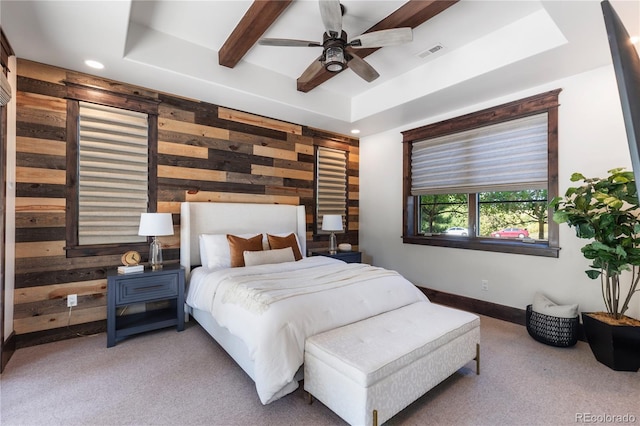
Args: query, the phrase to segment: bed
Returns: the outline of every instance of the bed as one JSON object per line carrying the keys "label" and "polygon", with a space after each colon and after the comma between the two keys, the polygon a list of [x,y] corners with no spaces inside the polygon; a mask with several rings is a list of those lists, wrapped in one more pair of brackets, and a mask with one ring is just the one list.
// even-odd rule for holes
{"label": "bed", "polygon": [[[258,204],[187,202],[181,205],[181,248],[180,261],[188,276],[187,303],[189,312],[255,382],[258,395],[263,404],[268,404],[295,390],[301,377],[305,339],[313,335],[387,312],[413,303],[429,301],[415,286],[395,272],[360,264],[348,264],[332,258],[320,256],[306,257],[306,226],[304,206]],[[200,241],[202,235],[236,235],[267,234],[284,236],[291,233],[295,234],[303,258],[298,261],[231,268],[209,268],[209,264],[202,266]],[[248,303],[233,290],[239,286],[247,285],[254,291],[252,279],[254,275],[265,281],[297,284],[318,281],[318,290],[295,290],[294,295],[278,298],[269,293],[269,302],[265,305]],[[333,285],[331,281],[319,281],[325,277],[338,277],[345,285]]]}

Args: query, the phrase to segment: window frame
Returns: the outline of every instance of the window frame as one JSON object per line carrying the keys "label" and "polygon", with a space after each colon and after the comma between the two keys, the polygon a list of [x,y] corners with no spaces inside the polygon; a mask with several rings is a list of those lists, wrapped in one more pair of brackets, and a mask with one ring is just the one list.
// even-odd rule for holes
{"label": "window frame", "polygon": [[[549,201],[558,195],[558,97],[561,89],[554,90],[454,118],[402,132],[403,138],[403,243],[520,254],[553,257],[559,257],[559,225],[552,220],[553,212],[548,208],[548,241],[527,242],[478,237],[473,234],[463,238],[444,235],[420,235],[418,217],[419,201],[418,196],[411,195],[411,154],[413,142],[463,131],[546,112],[548,116],[548,143],[547,196]],[[468,194],[470,228],[476,230],[477,194]]]}
{"label": "window frame", "polygon": [[130,94],[118,93],[66,81],[67,116],[66,123],[67,144],[66,153],[67,164],[66,195],[66,244],[65,249],[67,258],[104,255],[116,255],[128,250],[147,251],[150,242],[126,243],[79,245],[78,238],[78,218],[79,208],[78,204],[79,134],[79,105],[81,101],[144,113],[148,114],[148,201],[147,212],[156,212],[157,206],[157,158],[158,126],[158,105],[160,101]]}

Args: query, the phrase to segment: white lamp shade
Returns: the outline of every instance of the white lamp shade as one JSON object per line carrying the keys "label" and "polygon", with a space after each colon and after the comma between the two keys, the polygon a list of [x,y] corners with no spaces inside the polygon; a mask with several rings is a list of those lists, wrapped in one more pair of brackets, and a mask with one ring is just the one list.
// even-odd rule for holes
{"label": "white lamp shade", "polygon": [[324,215],[322,222],[322,230],[327,231],[343,231],[342,215]]}
{"label": "white lamp shade", "polygon": [[142,213],[141,216],[138,235],[145,236],[158,236],[173,235],[174,233],[172,218],[171,213]]}

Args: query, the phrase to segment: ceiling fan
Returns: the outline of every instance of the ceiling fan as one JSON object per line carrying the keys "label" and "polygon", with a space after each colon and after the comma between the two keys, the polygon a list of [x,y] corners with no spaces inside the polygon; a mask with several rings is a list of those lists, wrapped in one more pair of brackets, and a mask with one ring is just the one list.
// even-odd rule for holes
{"label": "ceiling fan", "polygon": [[373,67],[355,53],[355,49],[368,48],[375,48],[406,43],[412,41],[412,29],[408,27],[388,29],[363,34],[348,41],[347,34],[342,28],[342,16],[345,10],[344,6],[340,4],[339,0],[319,0],[320,13],[325,30],[322,43],[312,41],[275,38],[263,38],[258,41],[259,45],[272,46],[311,47],[322,47],[324,52],[306,69],[298,80],[304,82],[310,81],[324,69],[331,72],[340,72],[348,66],[359,76],[368,82],[373,81],[380,76]]}

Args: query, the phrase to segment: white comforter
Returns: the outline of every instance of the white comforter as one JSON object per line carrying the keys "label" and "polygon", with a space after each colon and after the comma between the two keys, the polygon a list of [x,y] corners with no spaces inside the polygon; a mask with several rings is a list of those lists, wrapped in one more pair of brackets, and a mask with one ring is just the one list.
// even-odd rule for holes
{"label": "white comforter", "polygon": [[[211,313],[219,325],[226,328],[245,342],[255,366],[255,379],[257,391],[262,403],[267,404],[295,390],[298,385],[293,377],[303,362],[305,339],[309,336],[416,302],[427,300],[423,293],[399,274],[386,272],[380,273],[364,268],[359,264],[348,264],[331,258],[319,256],[302,259],[296,262],[227,269],[206,272],[199,270],[192,275],[187,297],[187,305]],[[329,285],[323,280],[316,291],[304,285],[306,291],[300,291],[300,286],[280,285],[277,292],[278,296],[260,309],[247,309],[236,295],[237,285],[245,286],[255,278],[255,285],[248,284],[250,288],[264,288],[264,284],[272,281],[263,274],[279,274],[286,272],[292,276],[308,277],[339,273],[344,270],[348,276],[351,267],[370,275],[366,280],[354,279],[342,279],[341,285]],[[294,294],[282,297],[282,288],[293,287]]]}

